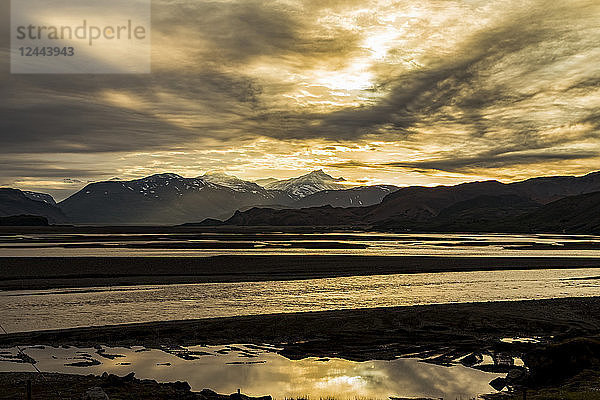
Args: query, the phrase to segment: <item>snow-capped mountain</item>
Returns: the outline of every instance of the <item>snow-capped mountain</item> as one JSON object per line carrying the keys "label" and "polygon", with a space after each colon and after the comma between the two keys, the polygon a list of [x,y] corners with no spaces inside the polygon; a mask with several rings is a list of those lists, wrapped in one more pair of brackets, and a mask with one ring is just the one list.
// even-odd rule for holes
{"label": "snow-capped mountain", "polygon": [[158,174],[135,180],[111,180],[89,184],[81,190],[58,204],[70,222],[77,224],[175,224],[201,221],[207,218],[227,219],[238,210],[244,210],[253,207],[296,208],[331,204],[340,207],[367,205],[377,203],[388,193],[394,190],[394,187],[359,187],[354,190],[343,184],[344,178],[334,178],[320,170],[292,179],[275,182],[264,187],[218,171],[211,171],[195,178],[187,178],[171,173]]}
{"label": "snow-capped mountain", "polygon": [[263,178],[255,180],[254,183],[255,183],[263,187],[264,187],[269,184],[280,181],[278,179],[274,178],[270,177],[272,178]]}
{"label": "snow-capped mountain", "polygon": [[210,171],[199,177],[203,181],[227,187],[233,190],[241,192],[250,192],[257,193],[262,192],[267,193],[264,188],[256,183],[248,181],[243,180],[235,176],[230,175],[220,171]]}
{"label": "snow-capped mountain", "polygon": [[[50,195],[32,192],[24,192],[17,189],[5,188],[0,188],[0,217],[16,216],[23,215],[31,215],[45,217],[52,223],[63,223],[66,219],[62,212],[56,205],[49,202]],[[49,200],[47,201],[39,200],[42,198]],[[33,193],[37,196],[32,196],[31,193]]]}
{"label": "snow-capped mountain", "polygon": [[280,190],[290,194],[298,198],[302,198],[315,193],[325,190],[337,190],[348,189],[350,186],[339,183],[346,180],[343,178],[334,178],[326,173],[322,170],[318,170],[299,177],[270,183],[264,186],[268,189],[273,190]]}
{"label": "snow-capped mountain", "polygon": [[174,224],[200,220],[211,217],[227,217],[238,209],[248,206],[278,204],[281,196],[276,192],[270,192],[255,184],[249,186],[250,190],[240,190],[239,185],[234,188],[217,183],[209,177],[185,178],[177,174],[165,173],[130,181],[107,181],[90,184],[58,205],[73,223],[109,224]]}
{"label": "snow-capped mountain", "polygon": [[43,193],[27,191],[22,191],[22,192],[25,196],[26,197],[32,200],[39,201],[52,205],[56,206],[56,203],[54,199],[51,195]]}

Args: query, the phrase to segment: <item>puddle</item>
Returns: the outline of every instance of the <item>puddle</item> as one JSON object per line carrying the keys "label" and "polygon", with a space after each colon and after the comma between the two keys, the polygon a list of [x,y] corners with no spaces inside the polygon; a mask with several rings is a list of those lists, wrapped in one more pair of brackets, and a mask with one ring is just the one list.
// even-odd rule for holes
{"label": "puddle", "polygon": [[[268,346],[238,345],[222,346],[197,346],[159,350],[140,347],[124,348],[58,348],[38,346],[23,347],[24,352],[37,361],[36,365],[41,371],[101,375],[104,371],[122,376],[134,371],[139,379],[154,379],[160,382],[188,381],[194,391],[210,388],[220,393],[234,393],[239,389],[250,396],[271,395],[276,398],[300,397],[350,399],[359,398],[384,399],[395,397],[473,398],[480,394],[495,392],[488,382],[504,374],[490,373],[459,365],[447,367],[423,362],[416,359],[398,359],[390,361],[378,361],[356,362],[334,358],[310,358],[293,361],[275,353],[275,348]],[[26,363],[16,362],[17,348],[0,349],[0,372],[32,372],[34,367]]]}
{"label": "puddle", "polygon": [[530,343],[534,344],[539,343],[541,342],[541,338],[537,337],[528,338],[526,337],[514,337],[512,338],[503,338],[502,337],[501,342],[512,344],[513,343]]}

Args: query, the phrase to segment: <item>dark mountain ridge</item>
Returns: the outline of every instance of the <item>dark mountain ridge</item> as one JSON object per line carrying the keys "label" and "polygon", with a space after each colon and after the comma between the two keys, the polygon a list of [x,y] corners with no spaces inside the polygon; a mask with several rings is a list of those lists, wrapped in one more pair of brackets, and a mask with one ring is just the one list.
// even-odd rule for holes
{"label": "dark mountain ridge", "polygon": [[390,185],[365,186],[337,189],[317,190],[320,185],[341,185],[343,178],[333,178],[321,170],[285,181],[283,189],[267,189],[255,183],[219,172],[210,172],[196,178],[185,178],[175,174],[158,174],[130,181],[115,180],[93,183],[55,206],[52,197],[42,193],[24,192],[14,189],[0,189],[0,216],[35,215],[47,218],[50,223],[65,223],[111,225],[141,224],[146,225],[170,225],[208,220],[202,225],[224,224],[246,226],[252,225],[261,226],[359,226],[387,230],[436,230],[440,231],[530,229],[516,222],[530,220],[531,229],[593,229],[593,223],[584,224],[585,210],[580,210],[581,228],[568,224],[553,224],[544,219],[553,218],[548,210],[536,217],[533,213],[541,211],[558,200],[572,197],[571,206],[580,201],[593,202],[594,196],[589,199],[577,196],[600,191],[600,171],[579,177],[565,176],[534,178],[519,182],[506,184],[496,181],[469,182],[453,186],[424,187],[416,186],[400,188]]}
{"label": "dark mountain ridge", "polygon": [[[547,204],[553,204],[558,199],[575,196],[574,202],[581,201],[578,195],[600,191],[600,171],[579,177],[549,177],[529,179],[525,181],[506,184],[496,181],[471,182],[453,186],[422,187],[418,186],[402,188],[386,196],[380,204],[365,207],[335,208],[315,207],[302,210],[276,210],[254,209],[238,214],[223,223],[234,225],[265,225],[264,221],[269,221],[270,225],[282,226],[291,225],[291,222],[309,225],[325,225],[321,221],[333,221],[337,226],[359,225],[388,230],[466,230],[525,229],[525,226],[510,225],[507,221],[542,209]],[[544,226],[551,227],[552,225],[538,224],[540,229]],[[550,214],[546,213],[542,215],[549,218]]]}
{"label": "dark mountain ridge", "polygon": [[255,205],[277,203],[289,203],[289,197],[280,192],[268,191],[255,184],[250,190],[241,190],[212,182],[208,179],[198,178],[185,178],[175,174],[158,174],[145,178],[129,181],[108,181],[89,184],[83,189],[60,203],[59,206],[73,223],[110,224],[174,224],[200,220],[210,217],[229,217],[235,210],[250,204]]}
{"label": "dark mountain ridge", "polygon": [[[388,185],[347,189],[339,184],[344,178],[333,178],[322,171],[314,171],[301,177],[279,182],[282,188],[267,189],[253,182],[246,181],[219,171],[213,171],[196,178],[185,178],[175,174],[159,174],[144,178],[130,181],[114,180],[89,184],[85,188],[58,204],[71,222],[81,224],[178,224],[192,222],[199,222],[207,218],[227,219],[237,211],[266,206],[276,209],[287,208],[298,208],[308,205],[332,205],[350,206],[356,204],[369,205],[379,203],[384,196],[392,192],[396,187]],[[333,190],[319,191],[320,187],[332,187],[342,186],[344,190]]]}
{"label": "dark mountain ridge", "polygon": [[566,197],[545,205],[532,212],[515,219],[504,222],[499,228],[509,231],[530,232],[562,232],[575,233],[600,234],[600,191],[598,192]]}
{"label": "dark mountain ridge", "polygon": [[33,197],[20,190],[8,188],[0,188],[0,217],[8,217],[24,215],[32,216],[33,215],[47,218],[50,223],[65,223],[66,217],[58,207],[46,201],[34,199],[30,198]]}
{"label": "dark mountain ridge", "polygon": [[391,185],[376,185],[372,186],[361,186],[348,189],[334,190],[323,190],[299,199],[294,204],[294,208],[320,207],[318,206],[329,205],[333,207],[360,207],[378,204],[389,194],[397,190],[398,187]]}

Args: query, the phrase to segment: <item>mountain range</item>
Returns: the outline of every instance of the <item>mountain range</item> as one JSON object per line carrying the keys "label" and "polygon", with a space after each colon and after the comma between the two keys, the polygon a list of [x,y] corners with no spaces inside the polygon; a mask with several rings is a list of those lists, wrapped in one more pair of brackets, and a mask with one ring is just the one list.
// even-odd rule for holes
{"label": "mountain range", "polygon": [[345,178],[335,178],[325,173],[322,169],[296,178],[278,181],[273,181],[265,184],[266,189],[282,191],[287,193],[296,198],[303,198],[318,192],[327,190],[332,191],[345,189],[348,187],[340,182],[345,182]]}
{"label": "mountain range", "polygon": [[63,212],[57,206],[51,196],[45,194],[32,192],[24,192],[16,189],[4,188],[0,188],[0,217],[9,217],[23,215],[33,215],[46,217],[49,222],[54,223],[64,223],[67,219]]}
{"label": "mountain range", "polygon": [[170,225],[186,223],[210,225],[261,226],[309,226],[350,227],[397,231],[417,230],[428,231],[539,231],[600,232],[597,215],[600,202],[600,171],[579,177],[571,176],[542,177],[506,184],[496,181],[471,182],[452,186],[423,187],[415,186],[400,188],[390,185],[352,187],[342,178],[335,178],[320,170],[295,178],[279,181],[271,179],[251,182],[220,172],[210,172],[195,178],[187,178],[174,174],[159,174],[131,181],[114,180],[92,183],[57,205],[49,195],[12,189],[0,189],[0,216],[31,215],[46,217],[50,223],[121,225],[137,224],[152,225]]}
{"label": "mountain range", "polygon": [[[514,231],[526,232],[536,231],[600,233],[600,227],[594,201],[600,202],[600,196],[594,196],[600,189],[600,171],[580,177],[564,176],[535,178],[524,181],[506,184],[496,181],[473,182],[452,186],[423,187],[417,186],[401,188],[388,195],[378,204],[362,207],[314,207],[297,210],[275,210],[267,208],[254,208],[243,212],[239,211],[222,223],[226,225],[251,226],[257,225],[286,226],[292,225],[353,227],[397,231],[417,230],[424,231]],[[556,218],[561,213],[579,221],[590,221],[586,224],[578,223],[556,222]],[[576,207],[580,202],[582,207]]]}
{"label": "mountain range", "polygon": [[24,200],[21,209],[9,203],[0,202],[1,215],[11,215],[30,214],[48,217],[50,222],[67,222],[76,224],[129,225],[133,224],[154,225],[170,225],[203,220],[207,218],[218,218],[225,219],[233,215],[236,210],[245,210],[257,206],[267,206],[277,208],[294,208],[332,204],[336,206],[370,205],[379,203],[386,195],[397,189],[394,185],[350,187],[343,178],[334,178],[320,170],[292,179],[280,181],[271,180],[264,186],[213,170],[195,178],[185,178],[176,174],[158,174],[135,180],[125,181],[117,178],[89,184],[73,195],[57,204],[51,196],[45,194],[8,189],[20,193],[24,199],[43,204],[36,208]]}

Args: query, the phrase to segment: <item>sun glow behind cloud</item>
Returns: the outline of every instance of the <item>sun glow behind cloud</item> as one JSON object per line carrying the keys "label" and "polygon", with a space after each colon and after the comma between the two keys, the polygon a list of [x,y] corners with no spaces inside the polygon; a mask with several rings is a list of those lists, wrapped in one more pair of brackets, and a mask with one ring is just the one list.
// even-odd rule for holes
{"label": "sun glow behind cloud", "polygon": [[[334,0],[294,2],[156,0],[153,9],[152,52],[154,74],[144,77],[97,76],[93,79],[78,77],[53,78],[13,76],[0,84],[8,95],[2,99],[4,143],[2,184],[34,189],[39,182],[65,192],[64,177],[83,181],[120,176],[127,179],[166,170],[192,177],[210,169],[224,169],[248,179],[268,176],[287,178],[318,167],[354,182],[406,184],[448,184],[477,179],[513,180],[549,174],[582,174],[597,168],[600,157],[600,95],[598,65],[600,61],[600,5],[593,1],[571,0],[564,2],[524,1],[376,1]],[[61,159],[67,166],[59,169]]]}

